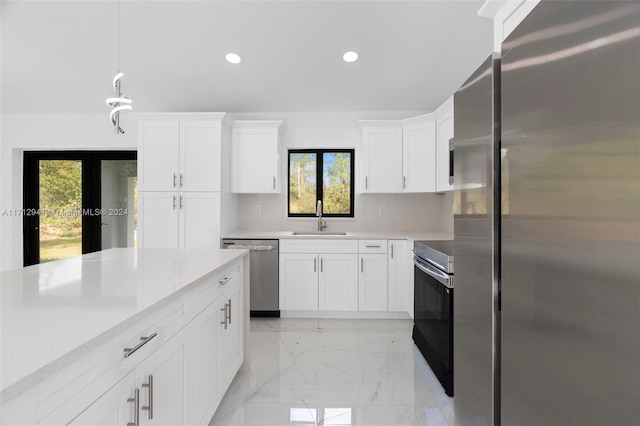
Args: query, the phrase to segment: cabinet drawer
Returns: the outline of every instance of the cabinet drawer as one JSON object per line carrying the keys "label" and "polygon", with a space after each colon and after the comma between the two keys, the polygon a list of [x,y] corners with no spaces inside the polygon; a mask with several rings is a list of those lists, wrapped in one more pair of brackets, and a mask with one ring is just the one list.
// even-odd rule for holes
{"label": "cabinet drawer", "polygon": [[345,239],[280,239],[280,253],[333,253],[337,254],[344,253],[358,253],[358,244],[357,240]]}
{"label": "cabinet drawer", "polygon": [[383,254],[387,253],[387,240],[359,240],[359,253],[376,253]]}
{"label": "cabinet drawer", "polygon": [[201,282],[194,291],[187,302],[188,317],[192,318],[196,316],[221,295],[225,289],[231,286],[243,278],[242,263],[237,262],[227,268],[222,272],[203,278]]}

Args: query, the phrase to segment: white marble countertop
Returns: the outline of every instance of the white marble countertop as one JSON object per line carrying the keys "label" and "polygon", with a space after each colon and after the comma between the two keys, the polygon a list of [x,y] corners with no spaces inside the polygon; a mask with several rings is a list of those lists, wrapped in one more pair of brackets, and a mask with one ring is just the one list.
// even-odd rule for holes
{"label": "white marble countertop", "polygon": [[453,233],[445,232],[413,231],[372,231],[362,232],[364,231],[351,232],[347,231],[345,235],[331,235],[331,230],[325,235],[310,234],[306,235],[293,235],[293,231],[263,231],[241,230],[234,230],[224,234],[223,238],[228,239],[282,239],[289,238],[314,239],[318,238],[343,239],[396,239],[419,240],[453,240]]}
{"label": "white marble countertop", "polygon": [[213,274],[246,254],[247,250],[197,250],[131,249],[121,248],[103,251],[0,273],[0,401],[7,401],[54,372],[70,363],[124,330],[143,316],[147,315],[181,294],[193,283],[209,274]]}

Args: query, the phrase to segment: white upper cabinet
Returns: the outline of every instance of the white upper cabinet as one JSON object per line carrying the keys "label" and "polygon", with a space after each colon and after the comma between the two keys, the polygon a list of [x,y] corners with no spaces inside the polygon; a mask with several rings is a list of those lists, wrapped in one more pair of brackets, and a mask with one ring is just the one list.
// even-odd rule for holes
{"label": "white upper cabinet", "polygon": [[436,124],[432,113],[405,120],[361,121],[363,127],[362,136],[361,180],[360,184],[361,192],[368,193],[435,192]]}
{"label": "white upper cabinet", "polygon": [[424,115],[405,121],[403,128],[403,192],[434,192],[436,189],[436,175],[435,171],[436,167],[436,125],[431,115]]}
{"label": "white upper cabinet", "polygon": [[180,161],[179,176],[178,182],[180,190],[189,191],[221,191],[221,123],[206,121],[181,121],[180,126],[180,152],[179,157]]}
{"label": "white upper cabinet", "polygon": [[363,122],[362,139],[363,155],[360,163],[362,172],[360,185],[362,193],[395,193],[402,192],[403,178],[403,159],[402,148],[403,142],[402,127],[400,122],[386,121]]}
{"label": "white upper cabinet", "polygon": [[177,189],[179,166],[179,148],[180,128],[179,121],[173,120],[165,121],[144,121],[139,123],[138,191],[172,191]]}
{"label": "white upper cabinet", "polygon": [[436,192],[450,191],[454,189],[449,179],[452,164],[450,162],[450,142],[454,136],[454,122],[453,99],[451,96],[436,112],[437,128],[436,133],[437,137],[436,150]]}
{"label": "white upper cabinet", "polygon": [[232,129],[232,171],[231,175],[232,193],[281,193],[280,167],[279,131],[282,121],[251,121],[239,120],[234,122]]}
{"label": "white upper cabinet", "polygon": [[220,191],[221,185],[221,124],[219,120],[144,120],[139,123],[139,170],[138,191],[173,191],[177,190],[194,191]]}

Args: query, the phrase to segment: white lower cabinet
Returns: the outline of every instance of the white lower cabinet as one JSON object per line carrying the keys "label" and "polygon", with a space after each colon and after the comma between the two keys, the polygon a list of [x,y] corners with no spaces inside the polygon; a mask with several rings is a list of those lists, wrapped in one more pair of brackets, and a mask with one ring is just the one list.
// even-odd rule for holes
{"label": "white lower cabinet", "polygon": [[[134,401],[130,401],[125,397],[128,393],[133,400],[134,396],[134,372],[131,372],[101,396],[77,417],[70,422],[65,424],[82,426],[86,425],[125,426],[134,422],[134,412],[135,406]],[[51,418],[39,424],[56,424],[55,419]]]}
{"label": "white lower cabinet", "polygon": [[359,311],[387,311],[388,307],[387,302],[388,293],[387,280],[387,254],[372,254],[366,253],[359,255],[360,259],[359,290],[358,288],[359,302]]}
{"label": "white lower cabinet", "polygon": [[358,310],[358,285],[357,266],[358,258],[357,254],[319,254],[319,261],[320,265],[318,290],[319,298],[318,309],[322,311],[354,311]]}
{"label": "white lower cabinet", "polygon": [[[185,334],[182,330],[155,351],[135,368],[135,389],[139,394],[139,409],[138,413],[139,419],[139,425],[177,425],[184,424],[184,417],[185,407],[184,402],[185,380]],[[133,400],[134,407],[137,404]]]}
{"label": "white lower cabinet", "polygon": [[413,312],[413,289],[412,272],[410,260],[408,252],[408,245],[407,240],[388,240],[388,310],[391,312]]}
{"label": "white lower cabinet", "polygon": [[191,322],[186,330],[187,334],[187,341],[186,354],[189,361],[185,366],[189,379],[186,384],[185,395],[187,406],[187,425],[201,425],[206,419],[206,415],[214,404],[222,398],[218,388],[218,368],[211,368],[218,356],[219,344],[219,317],[218,313],[219,303],[212,303]]}
{"label": "white lower cabinet", "polygon": [[280,254],[279,263],[279,280],[280,290],[279,294],[281,310],[297,310],[318,311],[318,255],[314,253],[286,253]]}
{"label": "white lower cabinet", "polygon": [[326,239],[318,240],[296,239],[281,239],[280,244],[280,276],[280,309],[295,311],[354,311],[358,309],[357,293],[358,289],[357,264],[357,256],[358,244],[357,240],[340,240]]}
{"label": "white lower cabinet", "polygon": [[[130,331],[125,333],[126,340],[120,335],[98,355],[114,361],[111,367],[86,386],[78,387],[78,377],[71,376],[60,382],[64,375],[45,385],[43,390],[57,388],[61,394],[74,392],[72,396],[37,423],[41,425],[205,425],[209,423],[223,396],[244,360],[244,282],[242,261],[229,267],[225,274],[206,281],[178,301],[156,314],[157,321],[150,319],[145,321],[144,330],[157,330],[156,335],[146,333],[132,337]],[[139,349],[131,351],[128,357],[122,357],[123,341],[130,347],[138,344]],[[44,408],[51,396],[42,401],[29,401],[35,406]],[[96,363],[93,358],[79,361],[79,365],[89,366]],[[86,367],[72,368],[74,374]],[[20,421],[2,424],[24,424]],[[185,318],[185,312],[192,316]]]}
{"label": "white lower cabinet", "polygon": [[[322,312],[357,312],[374,313],[389,312],[394,314],[388,317],[404,317],[413,311],[413,296],[412,269],[407,240],[334,240],[280,239],[279,277],[280,281],[280,310],[285,311],[317,312],[311,316],[322,316]],[[365,316],[378,314],[361,314]]]}
{"label": "white lower cabinet", "polygon": [[244,326],[242,313],[244,309],[241,289],[242,283],[238,282],[225,292],[218,304],[219,326],[218,369],[220,388],[225,389],[229,386],[243,361],[243,336],[242,331]]}

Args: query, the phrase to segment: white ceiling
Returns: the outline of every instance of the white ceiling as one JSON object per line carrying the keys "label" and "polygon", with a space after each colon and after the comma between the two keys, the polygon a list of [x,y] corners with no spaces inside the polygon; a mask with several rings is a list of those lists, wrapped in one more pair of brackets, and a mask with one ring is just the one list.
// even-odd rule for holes
{"label": "white ceiling", "polygon": [[[284,111],[432,111],[451,94],[492,51],[492,21],[476,16],[482,1],[348,1],[242,1],[121,1],[121,69],[124,73],[123,92],[133,100],[135,112],[206,111],[248,112]],[[103,100],[112,95],[111,80],[117,69],[117,1],[9,1],[3,0],[1,28],[2,113],[100,113],[109,110]],[[244,58],[240,65],[232,65],[223,60],[227,52],[236,52]],[[358,51],[361,59],[351,64],[343,62],[342,54],[348,50]]]}

